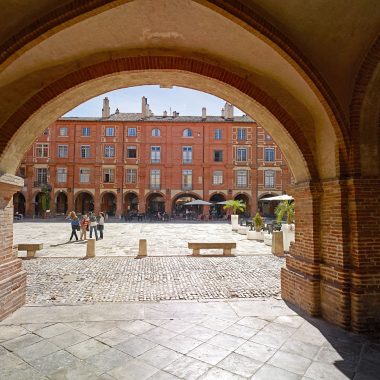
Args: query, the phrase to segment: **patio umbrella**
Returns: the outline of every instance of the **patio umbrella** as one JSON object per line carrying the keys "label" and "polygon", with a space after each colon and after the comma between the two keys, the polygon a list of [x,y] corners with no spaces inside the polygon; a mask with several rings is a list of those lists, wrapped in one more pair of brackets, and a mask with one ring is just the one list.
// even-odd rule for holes
{"label": "patio umbrella", "polygon": [[276,196],[264,198],[260,199],[260,201],[288,201],[293,200],[295,199],[291,196],[284,194],[282,195]]}
{"label": "patio umbrella", "polygon": [[189,206],[196,205],[213,205],[211,204],[213,203],[202,200],[193,200],[195,201],[188,202],[183,205]]}
{"label": "patio umbrella", "polygon": [[227,203],[227,201],[220,201],[222,202],[218,202],[215,204],[222,205],[226,205]]}

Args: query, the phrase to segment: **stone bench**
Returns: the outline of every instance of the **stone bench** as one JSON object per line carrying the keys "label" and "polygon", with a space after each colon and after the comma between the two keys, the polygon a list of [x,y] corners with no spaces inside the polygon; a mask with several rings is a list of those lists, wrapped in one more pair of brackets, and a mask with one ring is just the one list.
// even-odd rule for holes
{"label": "stone bench", "polygon": [[22,257],[20,258],[29,259],[34,258],[35,256],[36,251],[42,250],[43,248],[43,244],[41,243],[26,243],[24,244],[18,244],[17,247],[18,251],[27,251],[27,255],[26,257]]}
{"label": "stone bench", "polygon": [[223,249],[223,256],[232,256],[231,250],[232,248],[236,248],[236,243],[234,242],[216,242],[218,243],[212,242],[189,242],[188,244],[188,248],[193,250],[193,256],[200,256],[200,249]]}

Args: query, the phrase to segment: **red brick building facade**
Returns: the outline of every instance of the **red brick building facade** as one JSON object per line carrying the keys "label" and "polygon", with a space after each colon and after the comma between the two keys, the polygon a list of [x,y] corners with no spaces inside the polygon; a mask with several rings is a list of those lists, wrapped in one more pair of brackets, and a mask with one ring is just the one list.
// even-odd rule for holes
{"label": "red brick building facade", "polygon": [[[269,134],[253,120],[246,116],[233,116],[233,105],[226,104],[221,116],[207,116],[205,107],[201,116],[181,116],[175,112],[171,115],[156,116],[151,113],[147,100],[142,98],[142,113],[121,113],[117,110],[111,115],[107,97],[104,101],[102,118],[85,118],[63,117],[50,126],[35,142],[24,158],[19,169],[19,175],[25,177],[25,188],[14,197],[15,210],[28,216],[37,216],[43,214],[42,193],[45,183],[51,186],[49,210],[51,215],[62,214],[74,209],[79,213],[104,211],[111,215],[120,216],[133,209],[143,212],[165,211],[170,214],[180,211],[182,203],[192,198],[217,202],[230,199],[242,199],[247,205],[247,214],[256,213],[259,199],[271,194],[282,194],[291,181],[291,173],[281,152]],[[268,204],[260,203],[260,209],[266,214],[272,213]]]}

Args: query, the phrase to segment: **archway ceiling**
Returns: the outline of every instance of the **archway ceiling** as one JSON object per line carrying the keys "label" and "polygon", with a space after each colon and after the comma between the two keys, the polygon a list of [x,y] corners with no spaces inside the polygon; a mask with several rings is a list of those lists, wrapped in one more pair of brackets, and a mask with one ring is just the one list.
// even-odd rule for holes
{"label": "archway ceiling", "polygon": [[[333,136],[342,142],[345,138],[344,124],[333,132],[334,122],[331,112],[303,71],[289,57],[254,30],[214,5],[239,7],[241,3],[220,0],[178,0],[140,0],[130,1],[92,0],[93,5],[104,5],[99,13],[95,10],[42,35],[3,63],[0,67],[0,102],[2,109],[0,116],[0,127],[25,101],[55,80],[86,66],[129,55],[148,55],[157,54],[189,56],[221,65],[253,82],[282,106],[303,129],[304,136],[315,153],[317,166],[334,156],[337,141]],[[373,0],[353,1],[348,10],[346,0],[308,0],[292,0],[287,2],[250,0],[242,2],[243,6],[248,6],[259,16],[271,22],[307,59],[316,68],[339,102],[338,108],[343,109],[346,119],[356,72],[367,50],[376,36],[380,25],[380,11]],[[46,0],[37,2],[4,0],[3,24],[0,28],[0,43],[24,28],[27,20],[32,23],[58,7],[71,3],[66,1]],[[337,167],[333,165],[318,167],[321,178],[333,178]]]}
{"label": "archway ceiling", "polygon": [[[285,1],[271,0],[253,0],[237,1],[230,1],[232,7],[239,8],[239,2],[252,9],[254,13],[268,21],[292,42],[321,74],[339,99],[343,110],[348,107],[353,86],[353,82],[365,54],[380,32],[380,8],[377,0],[364,0],[347,2],[347,0],[289,0]],[[72,0],[41,0],[37,1],[21,0],[2,0],[2,14],[0,26],[0,45],[32,23],[44,17],[53,11],[72,3]],[[147,21],[157,11],[157,7],[147,4],[144,8]],[[93,6],[103,4],[114,5],[126,1],[98,0],[92,0]],[[229,1],[217,0],[210,1],[223,7]],[[171,1],[171,9],[176,8]],[[207,1],[198,0],[202,3]]]}

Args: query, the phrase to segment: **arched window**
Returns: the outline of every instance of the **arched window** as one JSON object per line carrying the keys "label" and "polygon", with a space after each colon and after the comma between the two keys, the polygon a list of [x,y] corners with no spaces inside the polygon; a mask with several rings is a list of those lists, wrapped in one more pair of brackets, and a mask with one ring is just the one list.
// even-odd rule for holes
{"label": "arched window", "polygon": [[162,134],[160,134],[160,129],[156,128],[155,128],[153,129],[152,130],[152,136],[154,137],[158,137]]}
{"label": "arched window", "polygon": [[185,129],[183,132],[183,137],[192,137],[192,130],[190,129]]}

